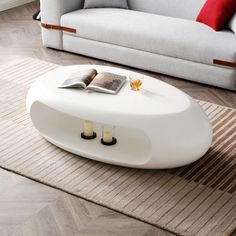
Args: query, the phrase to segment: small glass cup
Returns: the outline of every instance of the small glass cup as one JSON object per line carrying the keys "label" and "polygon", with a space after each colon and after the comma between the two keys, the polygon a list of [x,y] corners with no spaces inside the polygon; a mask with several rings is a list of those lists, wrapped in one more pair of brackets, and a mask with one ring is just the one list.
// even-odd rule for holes
{"label": "small glass cup", "polygon": [[131,90],[135,91],[139,91],[141,88],[142,83],[143,85],[143,81],[142,81],[144,77],[143,75],[139,75],[133,74],[134,75],[130,75],[129,78]]}

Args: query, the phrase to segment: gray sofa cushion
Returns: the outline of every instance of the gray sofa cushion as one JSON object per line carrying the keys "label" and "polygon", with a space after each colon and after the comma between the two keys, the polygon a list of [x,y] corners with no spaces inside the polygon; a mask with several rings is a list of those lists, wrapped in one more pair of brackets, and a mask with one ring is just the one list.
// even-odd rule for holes
{"label": "gray sofa cushion", "polygon": [[230,21],[229,24],[229,28],[236,34],[236,12]]}
{"label": "gray sofa cushion", "polygon": [[167,56],[213,65],[213,59],[225,60],[232,62],[236,62],[236,36],[233,32],[228,30],[217,32],[206,26],[197,22],[181,19],[128,10],[120,9],[111,9],[85,9],[76,11],[63,15],[61,24],[67,27],[76,28],[78,33],[74,36],[92,40],[144,51]]}
{"label": "gray sofa cushion", "polygon": [[121,8],[128,9],[128,7],[127,0],[85,0],[84,2],[84,6],[85,10],[87,8]]}

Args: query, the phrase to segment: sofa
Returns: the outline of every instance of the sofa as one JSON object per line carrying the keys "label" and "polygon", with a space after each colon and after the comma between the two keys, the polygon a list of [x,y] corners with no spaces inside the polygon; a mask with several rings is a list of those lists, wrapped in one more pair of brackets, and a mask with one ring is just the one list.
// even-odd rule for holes
{"label": "sofa", "polygon": [[83,9],[83,0],[41,0],[42,30],[42,34],[43,44],[48,47],[80,54],[150,71],[190,80],[232,90],[236,90],[236,34],[227,28],[217,32],[204,24],[194,21],[206,0],[128,0],[129,9],[107,8],[103,8]]}

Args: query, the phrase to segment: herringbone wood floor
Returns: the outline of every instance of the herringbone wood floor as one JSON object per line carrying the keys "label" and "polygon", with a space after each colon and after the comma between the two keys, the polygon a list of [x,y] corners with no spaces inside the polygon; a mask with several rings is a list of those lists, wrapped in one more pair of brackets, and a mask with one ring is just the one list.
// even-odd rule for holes
{"label": "herringbone wood floor", "polygon": [[[64,235],[68,236],[79,235],[126,235],[149,236],[153,235],[164,236],[171,236],[173,234],[105,208],[38,183],[4,170],[0,169],[0,235],[33,236],[53,236]],[[30,57],[37,58],[59,64],[63,65],[78,64],[96,64],[115,65],[110,63],[69,53],[48,49],[43,47],[41,41],[39,23],[31,20],[31,16],[38,7],[38,3],[33,3],[20,7],[0,13],[0,65],[21,58]],[[183,90],[193,97],[199,99],[236,108],[236,97],[235,93],[228,91],[169,77],[148,72],[142,72],[162,80]]]}

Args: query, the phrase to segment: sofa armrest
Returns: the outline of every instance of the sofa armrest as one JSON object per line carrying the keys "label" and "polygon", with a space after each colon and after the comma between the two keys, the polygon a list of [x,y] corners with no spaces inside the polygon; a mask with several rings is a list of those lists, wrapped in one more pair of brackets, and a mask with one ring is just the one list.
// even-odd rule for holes
{"label": "sofa armrest", "polygon": [[[42,23],[56,25],[60,25],[61,17],[63,14],[79,9],[83,7],[83,0],[40,0],[41,15],[41,19]],[[42,28],[42,35],[43,45],[47,47],[50,47],[59,49],[63,49],[62,37],[62,33],[61,31],[46,29]]]}
{"label": "sofa armrest", "polygon": [[229,27],[236,35],[236,13],[235,13],[229,22]]}

